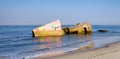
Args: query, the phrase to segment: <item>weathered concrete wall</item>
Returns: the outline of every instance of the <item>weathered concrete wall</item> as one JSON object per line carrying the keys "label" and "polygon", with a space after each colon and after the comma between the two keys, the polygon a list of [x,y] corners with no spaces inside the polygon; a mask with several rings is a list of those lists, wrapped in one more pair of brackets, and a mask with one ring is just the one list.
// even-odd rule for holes
{"label": "weathered concrete wall", "polygon": [[33,37],[44,36],[61,36],[65,34],[63,30],[56,30],[58,31],[55,30],[53,31],[33,31]]}
{"label": "weathered concrete wall", "polygon": [[92,27],[90,23],[89,22],[85,22],[84,24],[83,22],[83,28],[86,28],[87,32],[88,33],[92,33]]}
{"label": "weathered concrete wall", "polygon": [[88,34],[92,33],[92,28],[90,23],[88,22],[86,22],[82,24],[78,23],[76,26],[72,27],[68,27],[63,29],[66,34]]}
{"label": "weathered concrete wall", "polygon": [[62,28],[62,26],[59,20],[60,19],[58,19],[54,21],[44,25],[36,28],[32,30],[34,31],[32,31],[33,33],[33,37],[44,36],[60,36],[65,34]]}

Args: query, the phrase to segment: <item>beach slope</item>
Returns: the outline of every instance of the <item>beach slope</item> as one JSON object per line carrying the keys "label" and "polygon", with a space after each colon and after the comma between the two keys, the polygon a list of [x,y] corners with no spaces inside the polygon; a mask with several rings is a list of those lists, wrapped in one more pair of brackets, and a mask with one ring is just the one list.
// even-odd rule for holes
{"label": "beach slope", "polygon": [[120,42],[117,42],[117,43],[106,45],[104,47],[90,50],[82,52],[79,52],[79,51],[67,54],[65,54],[63,55],[50,58],[48,59],[120,59]]}

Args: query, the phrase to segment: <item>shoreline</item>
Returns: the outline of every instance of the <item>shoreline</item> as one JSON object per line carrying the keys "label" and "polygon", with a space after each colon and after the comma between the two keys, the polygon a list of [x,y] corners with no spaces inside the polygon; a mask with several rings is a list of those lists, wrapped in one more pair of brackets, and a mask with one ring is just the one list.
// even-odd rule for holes
{"label": "shoreline", "polygon": [[[65,58],[70,59],[74,59],[72,58],[79,59],[114,59],[112,58],[117,59],[119,59],[120,57],[120,46],[119,48],[120,44],[120,40],[119,42],[115,42],[107,44],[98,48],[94,48],[82,50],[78,50],[80,49],[73,51],[69,52],[59,55],[52,57],[46,58],[41,58],[43,59],[67,59]],[[38,58],[34,58],[37,59],[41,59],[40,57],[36,57]]]}

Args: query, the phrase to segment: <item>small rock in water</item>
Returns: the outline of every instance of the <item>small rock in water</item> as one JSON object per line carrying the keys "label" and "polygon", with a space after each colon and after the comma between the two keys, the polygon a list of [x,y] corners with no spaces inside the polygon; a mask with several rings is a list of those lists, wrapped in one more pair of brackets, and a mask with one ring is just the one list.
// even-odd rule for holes
{"label": "small rock in water", "polygon": [[98,32],[108,32],[108,30],[98,30]]}
{"label": "small rock in water", "polygon": [[109,47],[107,44],[105,47]]}

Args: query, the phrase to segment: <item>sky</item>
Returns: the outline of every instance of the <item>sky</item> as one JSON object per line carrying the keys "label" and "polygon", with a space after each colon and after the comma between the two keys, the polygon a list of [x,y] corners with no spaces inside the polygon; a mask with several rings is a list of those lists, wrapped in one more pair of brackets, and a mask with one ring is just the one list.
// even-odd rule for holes
{"label": "sky", "polygon": [[83,22],[89,22],[94,25],[120,25],[120,0],[0,0],[0,25],[41,25],[57,20],[55,19],[59,19],[63,25],[73,25],[78,23],[78,22],[82,23]]}

